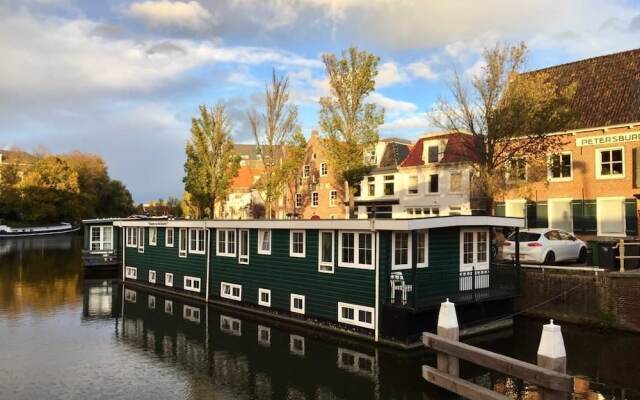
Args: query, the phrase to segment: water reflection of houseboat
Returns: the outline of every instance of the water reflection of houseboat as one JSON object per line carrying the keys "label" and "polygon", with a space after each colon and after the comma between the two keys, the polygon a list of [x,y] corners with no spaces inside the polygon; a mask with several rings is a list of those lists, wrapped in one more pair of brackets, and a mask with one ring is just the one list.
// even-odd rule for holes
{"label": "water reflection of houseboat", "polygon": [[108,280],[84,280],[83,313],[83,319],[89,320],[98,319],[108,319],[120,317],[120,293],[118,281]]}

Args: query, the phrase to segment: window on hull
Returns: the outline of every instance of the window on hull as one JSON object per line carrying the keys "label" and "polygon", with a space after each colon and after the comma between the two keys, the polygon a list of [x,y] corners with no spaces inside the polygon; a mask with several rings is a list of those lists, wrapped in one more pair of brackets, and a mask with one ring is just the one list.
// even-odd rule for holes
{"label": "window on hull", "polygon": [[339,302],[338,305],[338,322],[344,323],[361,327],[371,329],[375,329],[374,320],[375,310],[373,307],[369,307],[347,303]]}

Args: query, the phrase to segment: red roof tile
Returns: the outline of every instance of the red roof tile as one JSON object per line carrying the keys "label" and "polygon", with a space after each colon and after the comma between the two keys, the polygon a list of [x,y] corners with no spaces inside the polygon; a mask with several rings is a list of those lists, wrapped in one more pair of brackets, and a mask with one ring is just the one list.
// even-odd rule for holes
{"label": "red roof tile", "polygon": [[423,155],[424,141],[429,140],[447,138],[447,143],[440,163],[449,163],[471,161],[477,162],[479,159],[477,148],[474,144],[480,137],[466,134],[457,134],[451,133],[431,136],[426,138],[422,138],[418,140],[411,150],[409,154],[401,164],[402,167],[411,167],[424,165]]}

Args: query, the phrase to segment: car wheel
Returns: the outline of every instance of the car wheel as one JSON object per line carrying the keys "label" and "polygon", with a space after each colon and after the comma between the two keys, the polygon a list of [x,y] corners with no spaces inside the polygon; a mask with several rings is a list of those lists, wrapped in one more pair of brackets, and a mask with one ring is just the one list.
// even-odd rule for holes
{"label": "car wheel", "polygon": [[577,263],[582,264],[586,263],[587,259],[587,251],[585,247],[582,247],[579,252],[578,258],[576,259]]}
{"label": "car wheel", "polygon": [[555,253],[554,255],[553,251],[549,251],[546,255],[544,260],[544,264],[547,265],[554,265],[555,261]]}

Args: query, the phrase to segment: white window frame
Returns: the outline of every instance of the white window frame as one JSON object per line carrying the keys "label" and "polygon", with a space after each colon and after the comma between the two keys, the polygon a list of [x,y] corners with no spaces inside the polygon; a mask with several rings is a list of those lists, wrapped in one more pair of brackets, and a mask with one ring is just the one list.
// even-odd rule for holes
{"label": "white window frame", "polygon": [[[114,250],[114,235],[113,226],[109,225],[95,225],[90,227],[89,248],[91,252],[108,252]],[[99,232],[99,238],[96,242],[93,238],[94,229]],[[98,248],[94,250],[94,244],[98,244]],[[111,231],[109,235],[104,232],[108,230]],[[105,240],[106,236],[110,236],[109,240]]]}
{"label": "white window frame", "polygon": [[[419,231],[415,233],[418,235],[424,235],[425,239],[424,256],[424,262],[420,263],[417,262],[419,260],[416,260],[416,266],[418,268],[427,268],[429,265],[429,231],[427,230],[425,231]],[[416,253],[418,256],[418,243],[416,243]]]}
{"label": "white window frame", "polygon": [[127,227],[125,232],[126,236],[126,247],[137,248],[137,228],[133,227]]}
{"label": "white window frame", "polygon": [[[391,255],[392,259],[392,270],[399,270],[410,269],[412,265],[412,236],[411,231],[394,231],[392,234],[392,251]],[[407,248],[408,246],[407,263],[405,264],[396,264],[395,261],[396,239],[396,235],[399,233],[405,233],[408,235],[408,239]]]}
{"label": "white window frame", "polygon": [[[318,233],[318,271],[322,273],[327,273],[332,274],[335,270],[335,238],[334,231],[326,230],[320,230]],[[331,236],[331,261],[322,261],[323,237],[323,233],[329,233]]]}
{"label": "white window frame", "polygon": [[[203,228],[189,228],[188,249],[189,254],[201,254],[201,255],[206,253],[206,230]],[[200,234],[202,234],[202,242],[200,242]],[[192,240],[195,234],[195,242]],[[192,247],[192,244],[195,244],[195,248]]]}
{"label": "white window frame", "polygon": [[312,208],[316,208],[319,207],[319,193],[316,191],[315,191],[311,193],[311,206]]}
{"label": "white window frame", "polygon": [[310,174],[310,166],[308,164],[304,164],[306,165],[303,165],[303,178],[308,178]]}
{"label": "white window frame", "polygon": [[295,197],[294,195],[295,201],[295,208],[302,208],[302,194],[300,193],[295,193]]}
{"label": "white window frame", "polygon": [[[627,226],[626,225],[626,212],[625,197],[621,196],[613,196],[609,197],[596,197],[596,209],[597,231],[597,236],[618,237],[626,237]],[[614,200],[618,200],[622,202],[623,219],[623,233],[606,233],[602,232],[602,222],[600,217],[601,213],[600,214],[601,205],[602,201],[608,201]]]}
{"label": "white window frame", "polygon": [[[174,285],[174,277],[173,273],[165,273],[165,278],[164,280],[165,286],[169,287],[173,287]],[[168,279],[169,278],[171,279]]]}
{"label": "white window frame", "polygon": [[[476,269],[485,269],[489,267],[490,259],[490,233],[488,229],[469,228],[460,229],[460,237],[459,259],[461,268],[471,269],[473,267]],[[469,232],[473,233],[473,260],[469,263],[464,263],[464,234]],[[478,233],[480,232],[486,233],[487,237],[486,244],[486,261],[482,262],[478,262]]]}
{"label": "white window frame", "polygon": [[[174,247],[175,237],[175,232],[174,228],[165,228],[165,247]],[[169,236],[171,236],[171,240],[169,242]],[[169,235],[169,232],[171,232],[171,235]]]}
{"label": "white window frame", "polygon": [[[183,289],[187,291],[197,292],[201,292],[202,285],[201,282],[201,278],[194,277],[190,276],[184,276],[183,281]],[[193,287],[195,282],[198,282],[198,286],[197,288]]]}
{"label": "white window frame", "polygon": [[[548,155],[547,160],[548,169],[547,172],[547,178],[549,182],[568,182],[573,180],[573,158],[572,151],[564,151]],[[556,177],[558,178],[552,176],[552,156],[562,156],[568,154],[570,157],[570,177]],[[561,170],[562,172],[562,165]]]}
{"label": "white window frame", "polygon": [[[290,296],[290,312],[304,315],[305,313],[306,304],[305,295],[295,294],[292,293]],[[295,308],[294,305],[295,300],[301,300],[302,302],[302,308],[300,309]]]}
{"label": "white window frame", "polygon": [[[242,285],[229,283],[227,282],[221,282],[220,291],[220,297],[228,299],[237,301],[241,301],[242,297]],[[229,294],[225,294],[225,288],[229,286]],[[238,289],[238,294],[237,296],[233,294],[234,290],[234,289]]]}
{"label": "white window frame", "polygon": [[191,306],[185,304],[184,306],[183,304],[183,319],[193,322],[198,323],[200,323],[201,319],[200,314],[201,316],[201,312],[200,308]]}
{"label": "white window frame", "polygon": [[[438,144],[431,144],[426,146],[426,156],[425,160],[424,160],[426,164],[435,164],[439,162],[440,162],[441,156],[440,145]],[[429,157],[430,155],[430,149],[435,147],[437,150],[436,161],[430,161]]]}
{"label": "white window frame", "polygon": [[[290,230],[289,233],[290,243],[289,250],[289,256],[291,257],[302,258],[306,257],[306,231],[304,230]],[[294,253],[293,250],[293,241],[294,233],[302,233],[302,237],[303,241],[302,240],[303,249],[302,253]]]}
{"label": "white window frame", "polygon": [[[258,293],[258,304],[262,306],[269,307],[271,307],[271,290],[269,289],[259,288]],[[262,298],[262,294],[267,294],[268,296],[268,301],[263,301]]]}
{"label": "white window frame", "polygon": [[[258,232],[258,244],[257,253],[263,255],[271,255],[272,239],[272,230],[268,229],[259,229]],[[268,234],[269,239],[268,241],[268,245],[269,243],[268,249],[263,249],[264,233]]]}
{"label": "white window frame", "polygon": [[[186,258],[187,256],[189,246],[188,229],[186,228],[179,228],[179,235],[178,240],[179,244],[178,248],[179,248],[178,256],[182,258]],[[183,244],[184,243],[184,247],[183,249]],[[183,238],[184,238],[184,242],[183,242]]]}
{"label": "white window frame", "polygon": [[329,193],[329,207],[334,207],[336,206],[338,201],[338,197],[337,190],[330,190]]}
{"label": "white window frame", "polygon": [[320,164],[320,176],[327,176],[328,174],[328,166],[326,162],[324,162]]}
{"label": "white window frame", "polygon": [[149,270],[148,275],[148,282],[151,283],[156,283],[157,274],[155,270]]}
{"label": "white window frame", "polygon": [[[342,302],[338,302],[338,322],[361,327],[369,329],[375,329],[375,319],[376,321],[375,309],[374,307],[370,307]],[[361,321],[359,317],[359,311],[370,312],[372,317],[371,322]],[[354,319],[346,318],[342,316],[342,312],[343,308],[349,308],[354,310]]]}
{"label": "white window frame", "polygon": [[126,266],[125,269],[125,277],[129,279],[132,279],[137,280],[137,268],[135,267]]}
{"label": "white window frame", "polygon": [[[338,267],[372,270],[375,268],[375,236],[373,232],[367,231],[362,231],[340,230],[338,233]],[[359,234],[367,234],[371,235],[371,264],[364,264],[359,261]],[[343,242],[342,240],[344,232],[345,233],[354,235],[354,263],[343,262],[342,257]]]}
{"label": "white window frame", "polygon": [[137,229],[137,233],[138,237],[137,238],[138,248],[137,248],[139,253],[144,253],[145,245],[144,247],[145,237],[145,231],[144,227],[138,227]]}
{"label": "white window frame", "polygon": [[[508,166],[506,172],[506,182],[512,184],[520,182],[528,182],[528,170],[529,168],[526,156],[515,156],[508,160]],[[516,160],[524,160],[524,179],[518,179],[520,178],[515,179],[511,176],[513,169],[512,163]]]}
{"label": "white window frame", "polygon": [[[597,148],[595,151],[596,179],[601,180],[624,179],[626,174],[625,155],[625,147],[616,146],[618,147]],[[617,150],[621,150],[622,158],[622,174],[618,175],[601,175],[601,153],[605,151],[614,151]]]}
{"label": "white window frame", "polygon": [[[237,245],[238,241],[236,229],[217,229],[216,236],[216,255],[218,256],[235,258],[237,251]],[[224,252],[220,252],[219,241],[221,232],[223,234],[225,239],[224,242]],[[230,235],[230,232],[233,232],[234,241],[233,242],[233,251],[229,252],[230,243],[229,239]]]}
{"label": "white window frame", "polygon": [[[418,175],[408,175],[407,178],[406,182],[407,188],[407,192],[406,192],[408,196],[416,196],[420,194],[419,185],[419,179]],[[415,192],[412,192],[412,182],[411,182],[414,178],[415,180]]]}
{"label": "white window frame", "polygon": [[[238,264],[249,264],[250,252],[250,230],[246,229],[240,229],[238,232],[238,251],[237,249],[238,257]],[[243,238],[243,233],[246,233],[246,241],[247,239],[246,248],[247,252],[246,254],[242,254],[243,241],[242,236]]]}
{"label": "white window frame", "polygon": [[149,245],[152,246],[156,246],[157,244],[157,228],[155,227],[149,227]]}

